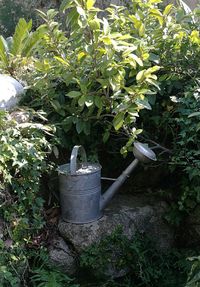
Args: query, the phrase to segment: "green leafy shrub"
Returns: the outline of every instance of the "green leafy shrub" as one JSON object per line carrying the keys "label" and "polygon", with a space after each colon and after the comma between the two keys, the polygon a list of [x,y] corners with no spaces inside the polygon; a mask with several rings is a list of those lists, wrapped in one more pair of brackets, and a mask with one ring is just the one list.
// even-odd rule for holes
{"label": "green leafy shrub", "polygon": [[17,77],[21,79],[21,75],[28,69],[29,65],[31,66],[32,62],[32,56],[34,53],[36,46],[40,40],[40,33],[37,31],[31,32],[32,25],[32,21],[26,22],[26,19],[21,18],[16,26],[13,36],[6,39],[1,35],[0,38],[0,69],[1,73],[8,73],[15,76],[19,76]]}
{"label": "green leafy shrub", "polygon": [[[0,251],[1,255],[0,264],[1,271],[0,278],[3,286],[20,286],[21,283],[26,281],[26,275],[29,268],[29,264],[26,252],[26,247],[31,247],[34,240],[44,226],[45,222],[43,214],[43,205],[44,201],[40,194],[40,181],[42,174],[48,170],[51,165],[46,163],[47,155],[50,151],[50,145],[45,136],[50,135],[53,130],[48,126],[37,122],[37,117],[44,118],[42,114],[41,115],[29,112],[30,122],[22,123],[18,123],[6,113],[0,113],[0,154],[0,186],[1,190],[0,197],[0,207],[1,205],[0,215],[4,222],[4,231],[1,238]],[[36,123],[33,123],[31,117],[34,117]]]}
{"label": "green leafy shrub", "polygon": [[197,257],[191,257],[187,259],[192,262],[192,266],[190,272],[188,276],[188,279],[186,285],[183,287],[199,287],[200,285],[200,258],[199,256]]}
{"label": "green leafy shrub", "polygon": [[155,248],[155,244],[145,236],[138,233],[132,239],[128,239],[122,232],[122,228],[119,228],[109,236],[105,237],[98,243],[92,245],[84,251],[81,257],[81,266],[93,270],[97,277],[101,278],[102,282],[106,277],[106,271],[110,269],[110,268],[116,272],[124,269],[128,274],[124,282],[118,283],[110,282],[107,286],[164,286],[183,286],[187,276],[187,272],[189,269],[189,265],[186,261],[184,255],[178,252],[170,252],[164,253],[160,252]]}
{"label": "green leafy shrub", "polygon": [[[60,143],[64,144],[72,138],[73,142],[86,142],[89,134],[95,139],[95,144],[102,141],[107,142],[111,132],[119,133],[121,129],[127,133],[129,141],[123,152],[127,152],[127,150],[141,130],[137,128],[136,119],[139,115],[139,111],[145,108],[151,109],[148,98],[148,94],[154,94],[158,88],[156,72],[161,68],[154,63],[150,57],[151,48],[143,38],[142,28],[135,28],[135,34],[130,34],[125,16],[127,12],[123,7],[118,10],[125,10],[117,15],[113,7],[107,9],[108,16],[102,20],[99,16],[100,10],[94,7],[93,2],[81,1],[71,1],[67,4],[63,3],[62,10],[71,9],[67,16],[68,26],[68,39],[59,28],[60,24],[55,22],[54,18],[57,12],[51,9],[47,13],[39,12],[46,23],[37,29],[43,32],[42,46],[39,52],[40,58],[35,64],[32,76],[32,80],[34,96],[29,104],[33,106],[45,109],[51,122],[56,123],[58,134],[62,139]],[[154,4],[150,4],[144,7],[144,17]]]}

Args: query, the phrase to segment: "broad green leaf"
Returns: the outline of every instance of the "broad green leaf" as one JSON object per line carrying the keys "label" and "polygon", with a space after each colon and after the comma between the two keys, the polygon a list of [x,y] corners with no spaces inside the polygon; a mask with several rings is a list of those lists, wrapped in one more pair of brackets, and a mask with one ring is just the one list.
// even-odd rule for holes
{"label": "broad green leaf", "polygon": [[171,11],[173,7],[173,4],[170,4],[166,6],[164,10],[163,15],[168,15]]}
{"label": "broad green leaf", "polygon": [[137,46],[135,46],[131,47],[133,46],[129,47],[123,52],[122,57],[125,58],[130,54],[137,49]]}
{"label": "broad green leaf", "polygon": [[105,36],[101,38],[103,42],[107,45],[112,45],[112,41],[110,37],[106,36]]}
{"label": "broad green leaf", "polygon": [[70,98],[77,98],[81,96],[81,92],[77,91],[72,91],[66,94],[66,96]]}
{"label": "broad green leaf", "polygon": [[64,59],[59,56],[54,56],[54,60],[55,59],[62,64],[67,67],[69,66],[69,65],[68,61]]}
{"label": "broad green leaf", "polygon": [[80,119],[79,118],[76,124],[76,130],[79,135],[83,130],[84,126],[84,125],[83,121]]}
{"label": "broad green leaf", "polygon": [[150,68],[149,68],[145,71],[145,75],[146,77],[151,74],[160,70],[161,67],[159,66],[154,66]]}
{"label": "broad green leaf", "polygon": [[97,83],[98,81],[102,86],[103,89],[107,88],[108,84],[109,86],[109,81],[106,79],[97,79]]}
{"label": "broad green leaf", "polygon": [[136,55],[131,53],[131,55],[130,53],[128,57],[136,61],[138,65],[143,66],[143,61]]}
{"label": "broad green leaf", "polygon": [[87,55],[85,52],[81,51],[82,52],[79,52],[77,57],[78,61],[79,61]]}
{"label": "broad green leaf", "polygon": [[52,20],[52,19],[56,18],[55,17],[58,13],[59,12],[54,9],[49,9],[47,12],[47,18]]}
{"label": "broad green leaf", "polygon": [[147,99],[141,100],[143,99],[137,99],[135,102],[139,107],[144,108],[150,110],[152,109]]}
{"label": "broad green leaf", "polygon": [[102,108],[103,104],[102,102],[102,98],[99,96],[95,96],[95,104],[99,109]]}
{"label": "broad green leaf", "polygon": [[91,123],[87,121],[88,122],[84,122],[83,126],[83,130],[85,134],[86,135],[90,135],[91,125]]}
{"label": "broad green leaf", "polygon": [[160,88],[157,82],[152,79],[148,78],[147,77],[146,82],[147,82],[154,86],[159,90],[160,90]]}
{"label": "broad green leaf", "polygon": [[86,98],[85,95],[83,95],[79,98],[78,103],[80,107],[81,105],[81,107],[85,105]]}
{"label": "broad green leaf", "polygon": [[15,32],[13,36],[13,42],[10,53],[16,56],[19,55],[21,55],[23,47],[23,42],[28,35],[32,25],[32,21],[26,22],[26,20],[22,18],[21,18],[18,23],[15,29]]}
{"label": "broad green leaf", "polygon": [[96,0],[87,0],[86,5],[86,6],[89,11],[92,7],[93,9],[94,3],[95,5]]}
{"label": "broad green leaf", "polygon": [[200,116],[200,112],[195,112],[191,114],[187,117],[189,118],[193,117]]}
{"label": "broad green leaf", "polygon": [[115,130],[119,130],[123,125],[124,121],[124,113],[120,112],[122,113],[119,113],[115,116],[113,121],[113,125],[115,129]]}
{"label": "broad green leaf", "polygon": [[144,36],[145,32],[145,27],[143,23],[142,22],[139,28],[139,36]]}
{"label": "broad green leaf", "polygon": [[60,10],[63,12],[68,9],[73,7],[73,0],[63,0],[60,7]]}
{"label": "broad green leaf", "polygon": [[107,130],[103,135],[103,141],[105,144],[108,140],[110,136],[110,132]]}
{"label": "broad green leaf", "polygon": [[145,71],[147,70],[143,70],[141,71],[136,75],[136,79],[138,82],[144,80],[145,78],[144,74],[145,76]]}
{"label": "broad green leaf", "polygon": [[62,108],[62,107],[58,101],[56,100],[52,100],[54,101],[50,101],[50,102],[52,106],[58,114],[63,115],[61,116],[65,116],[65,112]]}
{"label": "broad green leaf", "polygon": [[35,31],[37,32],[30,33],[26,40],[25,41],[22,48],[21,55],[25,57],[27,57],[31,55],[34,49],[38,44],[41,40],[41,35],[40,31]]}
{"label": "broad green leaf", "polygon": [[92,30],[95,31],[100,29],[100,21],[97,17],[89,21],[88,22],[89,25]]}
{"label": "broad green leaf", "polygon": [[131,86],[129,87],[124,87],[125,90],[131,95],[135,95],[136,93],[135,86]]}

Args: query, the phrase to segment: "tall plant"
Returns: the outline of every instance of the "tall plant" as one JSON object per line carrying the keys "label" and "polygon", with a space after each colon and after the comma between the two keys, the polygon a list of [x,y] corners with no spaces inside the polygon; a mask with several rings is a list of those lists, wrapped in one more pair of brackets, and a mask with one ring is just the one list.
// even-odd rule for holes
{"label": "tall plant", "polygon": [[[140,20],[134,29],[135,33],[130,34],[129,24],[126,19],[126,8],[120,7],[119,14],[114,6],[107,9],[107,18],[100,18],[101,10],[94,6],[95,1],[68,1],[61,6],[63,11],[70,9],[67,16],[68,37],[59,29],[59,25],[54,19],[56,12],[51,10],[46,13],[39,12],[46,23],[39,28],[44,34],[43,47],[40,51],[43,59],[35,62],[34,89],[40,96],[34,99],[32,104],[40,107],[39,99],[43,99],[42,105],[49,115],[49,119],[57,123],[58,127],[66,132],[71,131],[73,126],[84,141],[84,135],[88,136],[95,128],[99,128],[104,141],[109,138],[110,132],[123,130],[128,136],[129,140],[123,152],[127,152],[127,150],[141,130],[137,128],[136,121],[141,109],[151,109],[149,101],[149,95],[155,94],[158,88],[156,72],[160,69],[159,65],[155,64],[150,57],[151,48],[143,38],[144,26]],[[144,7],[145,13],[154,5],[149,4]],[[138,13],[142,11],[139,6]]]}

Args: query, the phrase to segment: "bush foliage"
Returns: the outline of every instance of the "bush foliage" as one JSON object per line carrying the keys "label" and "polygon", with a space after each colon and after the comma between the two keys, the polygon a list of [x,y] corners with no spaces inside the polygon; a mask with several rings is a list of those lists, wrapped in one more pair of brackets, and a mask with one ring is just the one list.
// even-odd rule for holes
{"label": "bush foliage", "polygon": [[[113,135],[117,140],[117,149],[125,156],[132,151],[132,144],[137,139],[144,139],[148,142],[156,142],[168,148],[163,151],[171,150],[167,168],[172,174],[176,174],[176,181],[171,186],[173,194],[172,211],[170,218],[173,222],[179,221],[179,210],[185,215],[200,203],[199,170],[199,115],[200,73],[199,58],[200,48],[199,21],[200,12],[198,8],[192,13],[186,13],[181,6],[175,7],[171,4],[164,6],[161,0],[133,1],[128,7],[112,5],[103,11],[96,7],[94,0],[64,0],[60,8],[66,18],[66,30],[61,29],[61,24],[56,18],[58,11],[51,9],[47,12],[37,11],[43,22],[36,30],[32,32],[32,22],[20,19],[13,36],[6,39],[0,35],[0,71],[11,75],[23,81],[28,87],[27,95],[22,99],[22,104],[32,109],[29,123],[20,124],[12,119],[8,120],[8,115],[2,113],[0,119],[0,146],[1,154],[0,158],[1,207],[1,215],[8,226],[6,233],[1,241],[1,251],[4,255],[0,261],[0,281],[3,286],[26,286],[32,258],[28,251],[34,240],[45,226],[43,205],[44,201],[40,192],[40,179],[49,167],[48,154],[51,149],[57,152],[64,148],[68,150],[75,144],[82,144],[93,150],[97,150],[103,146],[107,148],[113,145]],[[33,286],[39,282],[40,286],[48,286],[48,275],[58,281],[59,276],[57,272],[53,273],[47,267],[39,271],[35,265],[35,273],[32,278]],[[61,277],[60,284],[75,284],[66,277]],[[55,135],[51,138],[52,126],[55,127]],[[163,159],[161,153],[159,159]]]}

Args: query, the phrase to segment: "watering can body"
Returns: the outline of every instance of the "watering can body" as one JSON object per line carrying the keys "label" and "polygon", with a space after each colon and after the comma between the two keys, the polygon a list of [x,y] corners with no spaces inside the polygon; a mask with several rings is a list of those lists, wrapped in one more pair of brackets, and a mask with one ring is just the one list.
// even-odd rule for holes
{"label": "watering can body", "polygon": [[[122,173],[102,196],[101,193],[101,166],[98,164],[88,163],[85,151],[82,146],[75,146],[72,151],[70,163],[62,165],[58,167],[60,196],[61,211],[63,220],[71,223],[82,224],[98,220],[101,217],[102,211],[112,198],[120,187],[140,161],[146,162],[148,160],[157,160],[154,152],[142,145],[136,143],[134,150],[134,154],[136,158]],[[81,154],[82,162],[77,164],[77,157],[79,152]]]}
{"label": "watering can body", "polygon": [[[71,163],[63,165],[58,168],[59,176],[60,200],[62,216],[63,220],[70,222],[79,224],[86,223],[97,220],[101,217],[100,205],[101,195],[101,166],[98,164],[93,164],[87,163],[85,152],[81,146],[75,146],[72,152],[71,159]],[[81,164],[77,164],[77,153],[79,149],[85,161]]]}

